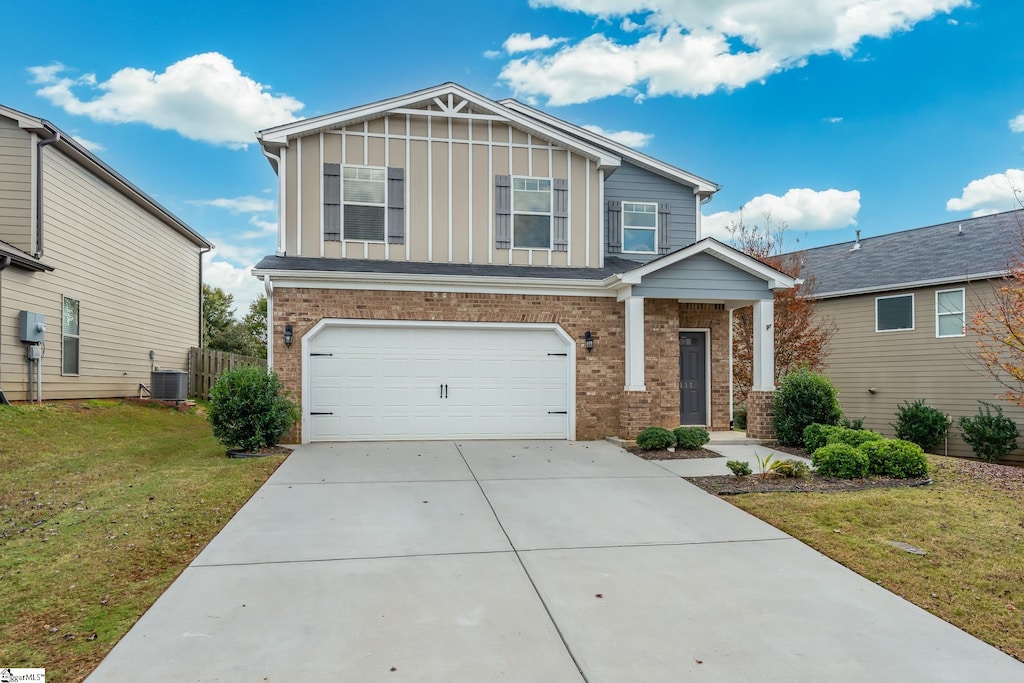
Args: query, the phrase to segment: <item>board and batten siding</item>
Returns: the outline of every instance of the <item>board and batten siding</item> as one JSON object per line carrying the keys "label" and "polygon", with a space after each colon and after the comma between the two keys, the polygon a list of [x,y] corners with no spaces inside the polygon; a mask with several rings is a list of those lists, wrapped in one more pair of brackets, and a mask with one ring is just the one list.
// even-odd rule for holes
{"label": "board and batten siding", "polygon": [[[819,300],[814,305],[817,314],[830,316],[838,326],[830,344],[825,371],[839,390],[839,401],[848,419],[864,418],[865,427],[892,437],[897,407],[905,401],[925,400],[926,404],[949,414],[953,420],[948,446],[948,455],[972,456],[971,448],[962,440],[956,422],[958,417],[976,415],[981,400],[1000,405],[1024,433],[1024,410],[996,398],[1003,390],[1002,386],[988,375],[974,357],[977,336],[968,330],[965,336],[937,338],[935,291],[965,287],[966,314],[968,321],[981,303],[992,300],[994,281],[914,289]],[[875,332],[875,297],[914,293],[914,330]],[[1018,450],[1007,459],[1024,463],[1024,450]],[[947,452],[941,444],[936,452]]]}
{"label": "board and batten siding", "polygon": [[[155,364],[161,369],[187,370],[188,348],[199,345],[199,262],[197,246],[52,146],[43,152],[45,253],[42,261],[56,269],[52,272],[32,273],[11,266],[2,273],[2,343],[0,347],[0,386],[11,401],[29,398],[24,346],[18,339],[18,315],[21,309],[45,314],[47,326],[43,368],[43,399],[137,396],[139,383],[149,384],[150,350],[155,351]],[[80,301],[80,376],[62,376],[62,295]]]}
{"label": "board and batten siding", "polygon": [[743,300],[764,300],[773,298],[773,293],[764,279],[746,272],[707,253],[699,253],[675,264],[644,276],[640,284],[632,287],[632,295],[641,297],[683,299],[699,301]]}
{"label": "board and batten siding", "polygon": [[31,230],[32,222],[32,134],[19,128],[16,122],[0,116],[0,239],[28,253],[33,250]]}
{"label": "board and batten siding", "polygon": [[[696,241],[696,223],[697,199],[692,187],[687,186],[623,161],[622,165],[607,177],[605,183],[605,201],[642,202],[667,203],[672,208],[669,223],[670,250],[674,251],[692,244]],[[659,253],[649,254],[642,254],[624,252],[610,255],[645,263],[659,257]]]}
{"label": "board and batten siding", "polygon": [[[552,266],[599,267],[601,258],[599,187],[600,178],[595,162],[503,123],[402,114],[388,116],[291,140],[285,151],[285,253],[292,256],[486,264]],[[355,240],[329,241],[323,240],[323,163],[404,168],[404,241],[397,243]],[[569,188],[569,248],[564,252],[542,249],[497,249],[494,245],[494,185],[497,174],[567,179]]]}

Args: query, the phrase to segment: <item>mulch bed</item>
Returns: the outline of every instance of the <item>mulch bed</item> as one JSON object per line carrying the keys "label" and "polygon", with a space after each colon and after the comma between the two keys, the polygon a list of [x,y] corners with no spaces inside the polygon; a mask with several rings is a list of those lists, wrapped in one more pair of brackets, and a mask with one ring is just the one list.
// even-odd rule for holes
{"label": "mulch bed", "polygon": [[699,459],[723,457],[721,454],[702,448],[690,450],[677,448],[674,452],[663,450],[657,450],[653,451],[641,449],[633,444],[632,446],[626,446],[625,450],[645,460],[664,460],[687,459]]}
{"label": "mulch bed", "polygon": [[880,488],[915,487],[930,484],[932,480],[928,477],[915,479],[896,479],[885,477],[871,477],[863,479],[839,479],[813,474],[804,479],[769,476],[763,479],[757,474],[740,477],[731,475],[696,477],[685,477],[686,480],[710,493],[718,495],[733,495],[751,493],[794,492],[818,492],[851,491]]}
{"label": "mulch bed", "polygon": [[939,466],[940,470],[946,464],[951,465],[957,473],[979,482],[1008,493],[1024,496],[1024,467],[987,463],[980,460],[953,458],[945,458]]}

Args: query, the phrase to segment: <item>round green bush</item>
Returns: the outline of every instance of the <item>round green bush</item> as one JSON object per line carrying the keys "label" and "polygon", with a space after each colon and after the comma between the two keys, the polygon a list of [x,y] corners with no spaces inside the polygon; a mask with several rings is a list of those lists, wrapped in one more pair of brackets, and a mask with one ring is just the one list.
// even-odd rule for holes
{"label": "round green bush", "polygon": [[693,427],[681,426],[676,428],[673,432],[677,445],[682,449],[693,450],[700,448],[711,440],[707,430],[700,427]]}
{"label": "round green bush", "polygon": [[809,475],[810,469],[808,465],[803,460],[787,459],[775,462],[772,468],[774,473],[787,478],[805,478]]}
{"label": "round green bush", "polygon": [[924,400],[919,400],[912,403],[906,401],[897,408],[897,422],[893,426],[897,438],[915,443],[926,451],[933,451],[947,436],[951,421],[948,415],[937,409],[924,404]]}
{"label": "round green bush", "polygon": [[[958,422],[964,441],[970,445],[974,453],[984,461],[994,463],[1017,448],[1018,428],[1013,420],[1003,415],[1002,407],[982,401],[977,415],[973,417],[961,416]],[[997,413],[992,413],[993,407]]]}
{"label": "round green bush", "polygon": [[803,432],[803,441],[804,447],[807,451],[812,452],[827,444],[829,435],[841,428],[837,426],[814,423],[806,427]]}
{"label": "round green bush", "polygon": [[284,396],[278,375],[256,366],[233,369],[222,374],[211,390],[208,417],[213,433],[228,449],[255,452],[266,446],[274,445],[292,426],[298,417],[298,406]]}
{"label": "round green bush", "polygon": [[856,448],[843,443],[837,443],[824,446],[816,450],[813,455],[812,462],[820,475],[846,479],[860,478],[867,477],[869,465],[869,457]]}
{"label": "round green bush", "polygon": [[734,475],[738,477],[751,475],[752,471],[749,462],[734,460],[727,460],[726,465]]}
{"label": "round green bush", "polygon": [[659,450],[674,446],[676,443],[676,439],[673,433],[665,428],[657,427],[650,427],[645,429],[637,436],[636,441],[638,447],[644,450]]}
{"label": "round green bush", "polygon": [[842,427],[836,427],[826,435],[826,444],[839,443],[843,443],[858,448],[865,443],[880,440],[884,438],[881,434],[868,430],[856,429],[850,429]]}
{"label": "round green bush", "polygon": [[926,476],[928,469],[928,462],[923,450],[918,445],[908,441],[896,439],[883,439],[867,442],[861,445],[859,450],[867,456],[869,463],[869,474],[898,478],[914,478]]}
{"label": "round green bush", "polygon": [[803,446],[803,432],[807,426],[816,423],[826,425],[836,425],[842,416],[837,396],[837,390],[826,375],[803,368],[789,373],[782,377],[779,388],[775,391],[773,401],[773,423],[779,444],[786,446]]}

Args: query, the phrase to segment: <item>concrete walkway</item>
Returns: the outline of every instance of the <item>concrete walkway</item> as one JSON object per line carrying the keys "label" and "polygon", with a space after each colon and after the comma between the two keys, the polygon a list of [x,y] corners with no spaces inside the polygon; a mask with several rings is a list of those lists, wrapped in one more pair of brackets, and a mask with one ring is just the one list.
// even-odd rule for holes
{"label": "concrete walkway", "polygon": [[104,660],[88,681],[376,681],[673,682],[699,678],[717,681],[1024,681],[1024,665],[840,566],[783,533],[677,477],[675,463],[645,462],[606,442],[433,442],[317,445],[298,448]]}

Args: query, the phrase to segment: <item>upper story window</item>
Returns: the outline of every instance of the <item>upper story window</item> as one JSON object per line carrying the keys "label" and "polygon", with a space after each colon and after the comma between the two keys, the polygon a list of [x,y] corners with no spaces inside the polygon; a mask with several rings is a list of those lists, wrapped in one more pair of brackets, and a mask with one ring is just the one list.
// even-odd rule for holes
{"label": "upper story window", "polygon": [[512,200],[513,217],[512,234],[512,248],[528,248],[551,249],[552,199],[552,181],[548,178],[513,177],[512,182],[513,195]]}
{"label": "upper story window", "polygon": [[343,238],[349,240],[374,241],[385,241],[386,205],[386,173],[384,168],[345,166],[343,170],[342,184],[343,204]]}
{"label": "upper story window", "polygon": [[62,296],[62,375],[78,375],[80,368],[80,304],[78,300]]}
{"label": "upper story window", "polygon": [[622,202],[622,251],[629,253],[656,253],[658,212],[658,207],[657,203]]}
{"label": "upper story window", "polygon": [[936,291],[936,337],[959,337],[965,335],[965,289],[957,289]]}
{"label": "upper story window", "polygon": [[892,296],[880,297],[875,298],[876,308],[876,332],[914,330],[914,294],[909,294]]}

